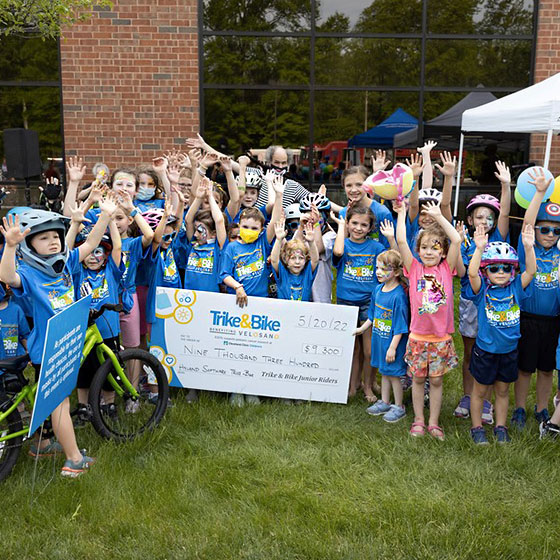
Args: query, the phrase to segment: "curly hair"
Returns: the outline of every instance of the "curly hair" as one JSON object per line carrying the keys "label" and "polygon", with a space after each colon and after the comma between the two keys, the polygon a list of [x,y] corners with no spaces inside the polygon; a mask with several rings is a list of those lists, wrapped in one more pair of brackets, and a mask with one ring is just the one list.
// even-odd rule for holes
{"label": "curly hair", "polygon": [[406,288],[408,286],[406,278],[404,277],[403,266],[403,261],[401,256],[399,252],[393,249],[389,249],[384,251],[377,256],[377,262],[383,265],[391,268],[395,273],[397,280],[402,286]]}
{"label": "curly hair", "polygon": [[310,259],[309,249],[305,242],[300,239],[291,239],[283,244],[281,249],[280,258],[285,266],[293,253],[297,251],[301,251],[306,259],[306,261]]}
{"label": "curly hair", "polygon": [[416,251],[418,253],[423,237],[432,237],[439,241],[442,247],[444,258],[447,254],[449,249],[449,240],[445,232],[442,227],[438,223],[434,223],[420,231],[417,237],[415,245]]}

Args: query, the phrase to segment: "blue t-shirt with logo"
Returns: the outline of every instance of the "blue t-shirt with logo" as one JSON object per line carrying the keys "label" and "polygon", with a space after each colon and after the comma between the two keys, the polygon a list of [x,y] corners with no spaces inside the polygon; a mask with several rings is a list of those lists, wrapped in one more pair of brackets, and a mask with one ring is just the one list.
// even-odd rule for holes
{"label": "blue t-shirt with logo", "polygon": [[[560,251],[555,243],[551,248],[547,249],[543,248],[540,244],[535,243],[534,247],[537,265],[537,272],[527,290],[529,297],[522,302],[521,310],[533,314],[547,316],[556,316],[560,315],[560,302],[557,295],[559,286],[558,277],[558,270],[560,259]],[[525,270],[526,264],[526,257],[521,237],[518,244],[518,253],[521,270]]]}
{"label": "blue t-shirt with logo", "polygon": [[203,244],[193,243],[189,245],[184,281],[184,287],[188,289],[212,292],[219,292],[220,278],[220,259],[222,251],[216,238],[215,240],[210,243]]}
{"label": "blue t-shirt with logo", "polygon": [[142,213],[155,208],[164,208],[165,204],[165,199],[161,198],[155,198],[145,201],[141,201],[137,199],[134,199],[134,204],[138,210]]}
{"label": "blue t-shirt with logo", "polygon": [[[110,254],[104,267],[96,271],[91,270],[82,265],[80,272],[74,279],[82,295],[85,296],[91,293],[92,295],[91,310],[99,310],[103,304],[117,304],[119,301],[119,286],[126,268],[122,258],[118,268]],[[120,330],[120,324],[118,311],[106,311],[95,321],[102,337],[106,339],[119,336]]]}
{"label": "blue t-shirt with logo", "polygon": [[28,349],[32,363],[40,365],[44,345],[48,319],[76,301],[73,275],[78,274],[81,266],[79,259],[79,248],[70,251],[62,273],[55,277],[49,275],[25,263],[20,266],[17,271],[21,280],[21,288],[12,288],[15,295],[24,297],[28,300],[29,308],[32,312],[33,328],[28,339]]}
{"label": "blue t-shirt with logo", "polygon": [[481,349],[491,353],[504,354],[515,350],[520,336],[520,307],[528,295],[528,290],[523,290],[521,283],[521,275],[517,274],[512,283],[507,286],[499,287],[483,281],[479,292],[475,296],[470,283],[465,292],[465,298],[473,301],[478,311],[478,331],[476,339],[476,343]]}
{"label": "blue t-shirt with logo", "polygon": [[[387,292],[383,291],[384,284],[379,284],[373,292],[368,314],[368,318],[372,323],[371,354],[371,365],[378,368],[383,375],[394,376],[401,376],[406,374],[407,368],[404,358],[407,341],[406,335],[409,331],[409,307],[408,298],[403,287],[399,285]],[[397,347],[395,361],[391,363],[386,363],[386,355],[394,335],[403,334]]]}
{"label": "blue t-shirt with logo", "polygon": [[[235,223],[239,224],[239,220],[242,212],[249,207],[245,207],[241,206],[235,217],[232,218],[227,208],[224,211],[224,213],[230,223]],[[266,209],[268,205],[264,205],[260,206],[255,206],[262,214],[265,220],[265,224],[269,222],[270,218],[268,214]]]}
{"label": "blue t-shirt with logo", "polygon": [[7,359],[25,354],[25,350],[20,341],[27,339],[30,333],[29,325],[23,311],[20,306],[9,300],[6,308],[0,310],[0,334],[1,338],[0,345],[0,359]]}
{"label": "blue t-shirt with logo", "polygon": [[377,255],[385,250],[382,244],[372,239],[367,239],[360,243],[353,242],[346,237],[343,257],[338,257],[333,254],[333,264],[337,270],[336,292],[338,298],[354,302],[370,301],[372,292],[378,283],[375,272]]}
{"label": "blue t-shirt with logo", "polygon": [[[230,276],[243,285],[245,291],[248,296],[268,297],[268,280],[269,272],[267,264],[267,260],[271,251],[271,246],[268,242],[267,237],[266,230],[262,230],[257,240],[252,243],[244,243],[237,241],[228,244],[222,254],[222,260],[220,278],[222,282],[226,276]],[[228,293],[235,293],[235,291],[228,287]]]}
{"label": "blue t-shirt with logo", "polygon": [[133,304],[133,295],[136,291],[136,275],[139,265],[143,259],[148,258],[152,250],[151,242],[145,250],[142,244],[142,236],[138,237],[129,237],[122,240],[122,262],[125,268],[120,282],[121,300],[125,312],[129,312],[132,308]]}
{"label": "blue t-shirt with logo", "polygon": [[317,273],[317,266],[313,272],[310,261],[308,261],[299,275],[295,275],[288,270],[282,262],[278,262],[278,273],[273,269],[274,276],[276,280],[277,290],[277,298],[280,299],[302,301],[311,301],[311,293],[312,285]]}
{"label": "blue t-shirt with logo", "polygon": [[[380,232],[379,224],[385,220],[393,222],[393,218],[391,212],[387,207],[375,200],[372,200],[370,207],[376,218],[374,228],[370,234],[372,238],[380,242],[385,248],[389,248],[389,242]],[[340,218],[346,218],[347,206],[340,210],[339,215]]]}

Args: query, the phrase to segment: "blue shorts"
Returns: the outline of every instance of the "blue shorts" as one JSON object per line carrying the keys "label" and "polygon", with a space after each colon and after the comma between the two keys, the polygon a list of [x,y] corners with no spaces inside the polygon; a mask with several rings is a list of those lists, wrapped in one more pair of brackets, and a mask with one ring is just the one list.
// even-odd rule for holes
{"label": "blue shorts", "polygon": [[370,304],[370,300],[360,302],[356,302],[343,299],[337,297],[337,304],[339,305],[354,306],[359,308],[358,321],[361,323],[365,322],[368,318],[368,312]]}
{"label": "blue shorts", "polygon": [[472,350],[470,365],[470,371],[476,381],[482,385],[492,385],[497,381],[505,383],[511,383],[516,381],[518,377],[518,353],[517,348],[511,352],[504,354],[499,354],[488,352],[483,350],[475,343]]}

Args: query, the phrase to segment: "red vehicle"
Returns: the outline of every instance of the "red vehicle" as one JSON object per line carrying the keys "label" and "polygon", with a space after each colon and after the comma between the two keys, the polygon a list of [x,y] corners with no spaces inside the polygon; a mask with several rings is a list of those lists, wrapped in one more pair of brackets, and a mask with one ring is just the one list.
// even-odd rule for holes
{"label": "red vehicle", "polygon": [[[350,165],[358,165],[364,162],[365,152],[365,148],[348,148],[348,140],[342,141],[332,141],[323,146],[315,144],[313,147],[313,156],[314,162],[318,164],[327,160],[329,164],[336,168],[340,162],[350,162]],[[309,165],[309,147],[301,147],[301,163]]]}

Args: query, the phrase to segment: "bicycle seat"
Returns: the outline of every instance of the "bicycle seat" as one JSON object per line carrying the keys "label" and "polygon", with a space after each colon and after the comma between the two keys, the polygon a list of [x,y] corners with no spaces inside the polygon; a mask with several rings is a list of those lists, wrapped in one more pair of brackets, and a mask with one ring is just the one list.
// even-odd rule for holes
{"label": "bicycle seat", "polygon": [[18,357],[0,360],[0,375],[2,371],[9,372],[14,372],[23,371],[27,366],[30,360],[29,356],[30,355],[26,354]]}

